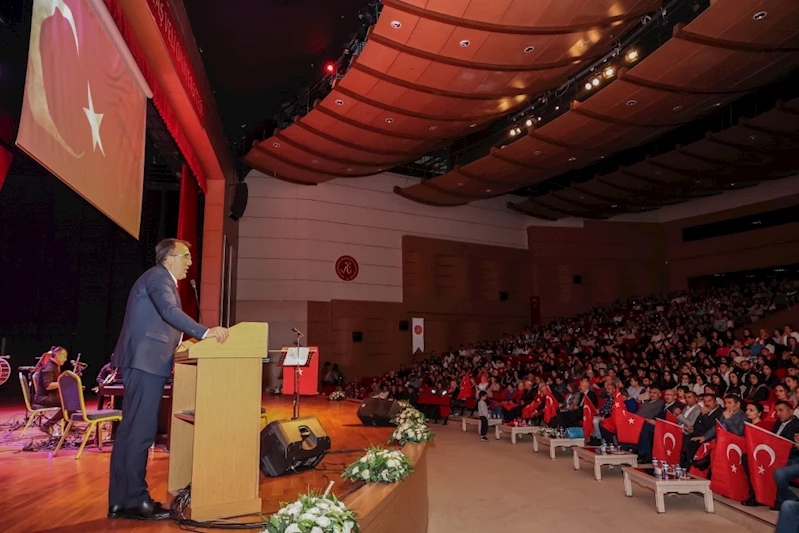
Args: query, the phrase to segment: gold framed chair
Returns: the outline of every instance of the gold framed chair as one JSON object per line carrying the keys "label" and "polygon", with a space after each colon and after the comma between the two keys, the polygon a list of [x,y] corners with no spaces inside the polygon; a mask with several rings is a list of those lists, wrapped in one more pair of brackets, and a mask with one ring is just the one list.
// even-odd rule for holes
{"label": "gold framed chair", "polygon": [[27,422],[19,436],[23,438],[27,430],[32,424],[32,423],[48,414],[52,414],[56,412],[61,408],[57,407],[37,407],[32,404],[30,396],[30,391],[27,380],[23,373],[19,372],[19,378],[26,409]]}
{"label": "gold framed chair", "polygon": [[64,417],[69,422],[52,456],[56,456],[75,423],[86,423],[87,427],[81,444],[75,460],[79,459],[89,438],[94,431],[98,431],[97,440],[99,448],[102,452],[102,430],[100,424],[104,422],[121,421],[123,411],[114,409],[90,410],[86,409],[81,378],[73,372],[65,371],[58,377],[59,389]]}

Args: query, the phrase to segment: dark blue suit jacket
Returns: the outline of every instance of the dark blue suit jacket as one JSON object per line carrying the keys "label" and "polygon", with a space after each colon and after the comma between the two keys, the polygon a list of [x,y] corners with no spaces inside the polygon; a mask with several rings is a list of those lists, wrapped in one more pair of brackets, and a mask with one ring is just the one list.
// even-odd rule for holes
{"label": "dark blue suit jacket", "polygon": [[144,273],[134,284],[129,296],[122,328],[111,362],[112,366],[123,369],[132,368],[156,375],[169,377],[173,363],[174,352],[180,341],[181,332],[200,340],[206,333],[208,328],[202,326],[182,311],[176,284],[168,270],[162,265],[157,265]]}

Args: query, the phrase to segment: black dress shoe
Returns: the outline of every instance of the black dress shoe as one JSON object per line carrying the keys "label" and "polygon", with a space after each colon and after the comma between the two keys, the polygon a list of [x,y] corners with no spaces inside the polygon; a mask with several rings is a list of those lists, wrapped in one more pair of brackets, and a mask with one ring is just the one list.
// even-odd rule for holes
{"label": "black dress shoe", "polygon": [[741,502],[743,506],[754,507],[754,506],[758,506],[762,505],[753,498],[750,498],[746,500],[742,502]]}
{"label": "black dress shoe", "polygon": [[160,503],[150,501],[146,501],[136,507],[125,509],[122,515],[125,518],[139,520],[163,520],[168,519],[170,515],[169,511],[161,506]]}
{"label": "black dress shoe", "polygon": [[112,519],[118,518],[122,516],[124,509],[122,505],[113,505],[108,508],[107,518]]}

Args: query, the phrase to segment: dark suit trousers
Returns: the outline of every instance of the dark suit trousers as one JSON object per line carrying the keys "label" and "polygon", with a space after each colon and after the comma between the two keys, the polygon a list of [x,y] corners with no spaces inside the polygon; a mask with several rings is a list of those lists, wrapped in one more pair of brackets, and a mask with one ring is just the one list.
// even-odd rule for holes
{"label": "dark suit trousers", "polygon": [[111,459],[109,493],[109,506],[120,505],[126,508],[133,508],[150,499],[145,478],[149,447],[153,444],[157,431],[159,410],[166,378],[135,369],[122,369],[125,388],[123,399],[123,416],[116,433]]}

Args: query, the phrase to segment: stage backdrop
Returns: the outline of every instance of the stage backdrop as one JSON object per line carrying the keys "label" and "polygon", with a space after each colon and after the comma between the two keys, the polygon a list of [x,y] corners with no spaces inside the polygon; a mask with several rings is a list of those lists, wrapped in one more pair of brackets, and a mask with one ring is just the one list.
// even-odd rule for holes
{"label": "stage backdrop", "polygon": [[138,239],[142,206],[146,100],[151,94],[106,8],[101,0],[34,0],[26,81],[17,145],[133,236]]}

